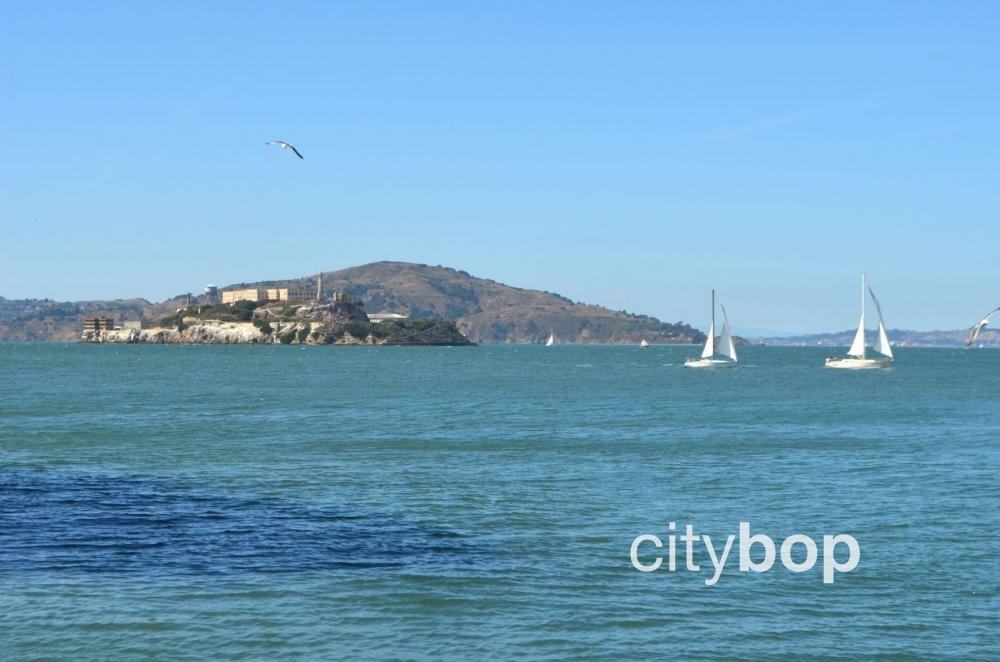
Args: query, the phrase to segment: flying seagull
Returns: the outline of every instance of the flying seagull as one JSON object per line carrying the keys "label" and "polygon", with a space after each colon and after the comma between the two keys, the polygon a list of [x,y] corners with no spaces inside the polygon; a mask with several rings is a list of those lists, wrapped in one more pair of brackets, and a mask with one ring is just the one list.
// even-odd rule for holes
{"label": "flying seagull", "polygon": [[305,158],[297,150],[294,146],[284,141],[278,140],[274,141],[270,141],[264,144],[271,145],[279,145],[283,149],[289,149],[297,156],[301,159]]}
{"label": "flying seagull", "polygon": [[987,326],[992,316],[998,312],[1000,312],[1000,307],[998,307],[985,316],[985,317],[972,328],[969,339],[966,341],[965,346],[970,347],[976,340],[982,329]]}

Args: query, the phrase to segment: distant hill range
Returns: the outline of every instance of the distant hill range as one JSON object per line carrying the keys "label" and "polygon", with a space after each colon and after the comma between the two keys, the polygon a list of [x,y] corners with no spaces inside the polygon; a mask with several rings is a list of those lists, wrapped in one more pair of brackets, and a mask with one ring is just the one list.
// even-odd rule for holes
{"label": "distant hill range", "polygon": [[[682,322],[666,323],[649,316],[610,310],[600,306],[575,302],[554,293],[513,287],[445,267],[399,262],[378,262],[323,274],[323,293],[329,298],[335,291],[349,293],[370,313],[399,313],[413,318],[453,320],[469,339],[478,343],[540,343],[552,332],[559,343],[586,343],[637,344],[644,339],[651,343],[687,344],[705,342],[706,335]],[[0,297],[0,340],[77,340],[80,336],[84,317],[111,316],[117,321],[136,320],[152,321],[171,314],[186,303],[188,294],[184,294],[156,304],[140,299],[106,301],[60,302],[49,300],[10,300]],[[297,286],[315,289],[318,274],[296,279],[239,283],[224,288]]]}
{"label": "distant hill range", "polygon": [[[932,347],[949,348],[964,347],[969,335],[970,329],[963,329],[948,331],[915,331],[894,329],[887,332],[891,345],[901,347]],[[780,346],[849,347],[857,330],[851,329],[843,332],[786,337],[752,338],[751,343]],[[981,332],[976,342],[976,346],[991,347],[1000,347],[1000,331],[987,328]]]}

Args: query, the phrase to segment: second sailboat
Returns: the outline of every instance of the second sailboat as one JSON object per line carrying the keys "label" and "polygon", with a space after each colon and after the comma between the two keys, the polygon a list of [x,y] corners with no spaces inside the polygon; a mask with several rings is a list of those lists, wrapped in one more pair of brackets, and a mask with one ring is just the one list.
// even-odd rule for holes
{"label": "second sailboat", "polygon": [[[700,358],[690,358],[685,361],[685,367],[700,368],[731,367],[735,366],[737,362],[737,355],[725,310],[721,303],[717,299],[713,288],[712,293],[712,319],[705,345]],[[715,326],[715,310],[717,302],[722,316],[722,332],[716,347]]]}

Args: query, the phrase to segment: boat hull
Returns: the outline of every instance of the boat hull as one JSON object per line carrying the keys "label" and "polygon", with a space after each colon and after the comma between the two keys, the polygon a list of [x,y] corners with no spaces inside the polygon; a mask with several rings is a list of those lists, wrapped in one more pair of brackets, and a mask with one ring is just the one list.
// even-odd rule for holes
{"label": "boat hull", "polygon": [[892,363],[892,359],[886,358],[881,359],[869,358],[840,358],[830,357],[826,359],[825,366],[829,368],[849,369],[856,370],[886,368]]}
{"label": "boat hull", "polygon": [[702,358],[702,359],[687,359],[684,366],[691,368],[730,368],[736,366],[736,361],[725,359]]}

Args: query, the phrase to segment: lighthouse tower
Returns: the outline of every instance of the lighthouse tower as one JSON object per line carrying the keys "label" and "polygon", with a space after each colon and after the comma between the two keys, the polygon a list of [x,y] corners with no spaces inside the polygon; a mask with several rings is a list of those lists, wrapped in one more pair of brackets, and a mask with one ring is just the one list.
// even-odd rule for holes
{"label": "lighthouse tower", "polygon": [[317,284],[316,301],[322,301],[322,284],[323,274],[324,273],[320,272]]}

